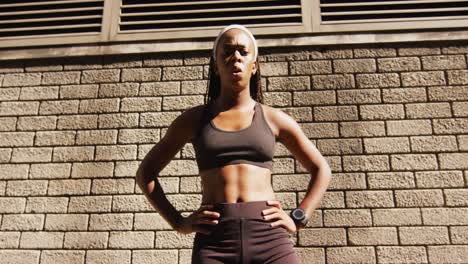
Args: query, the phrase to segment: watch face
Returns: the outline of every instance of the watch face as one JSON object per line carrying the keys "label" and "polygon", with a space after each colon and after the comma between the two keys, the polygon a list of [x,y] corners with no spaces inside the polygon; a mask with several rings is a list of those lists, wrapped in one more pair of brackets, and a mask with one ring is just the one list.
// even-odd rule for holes
{"label": "watch face", "polygon": [[297,219],[298,220],[303,220],[305,217],[305,212],[301,209],[294,209],[292,212],[293,218]]}

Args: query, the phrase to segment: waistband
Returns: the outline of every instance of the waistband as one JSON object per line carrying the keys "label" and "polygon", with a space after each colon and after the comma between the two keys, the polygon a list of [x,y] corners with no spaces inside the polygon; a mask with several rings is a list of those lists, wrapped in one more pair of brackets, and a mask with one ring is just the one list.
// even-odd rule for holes
{"label": "waistband", "polygon": [[274,205],[268,205],[266,201],[252,201],[248,202],[228,203],[215,203],[213,210],[219,212],[222,218],[240,218],[259,219],[263,219],[262,210],[272,207]]}

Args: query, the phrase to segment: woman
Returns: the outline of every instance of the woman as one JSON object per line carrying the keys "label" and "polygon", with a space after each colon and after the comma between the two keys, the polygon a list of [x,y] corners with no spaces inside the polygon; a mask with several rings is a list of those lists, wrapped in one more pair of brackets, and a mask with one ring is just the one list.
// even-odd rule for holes
{"label": "woman", "polygon": [[[292,118],[281,110],[263,105],[261,91],[257,44],[251,32],[243,26],[232,25],[223,29],[215,40],[210,66],[208,104],[194,107],[184,112],[173,121],[163,138],[153,147],[141,163],[137,173],[137,182],[150,202],[173,228],[183,234],[195,233],[192,263],[210,264],[215,263],[300,263],[288,235],[294,233],[305,225],[322,198],[331,179],[331,171],[326,161]],[[170,161],[179,150],[189,141],[193,144],[202,183],[202,206],[188,217],[183,217],[168,201],[156,176]],[[281,142],[312,175],[306,196],[297,208],[288,215],[275,198],[271,183],[271,172],[274,149],[276,141]]]}

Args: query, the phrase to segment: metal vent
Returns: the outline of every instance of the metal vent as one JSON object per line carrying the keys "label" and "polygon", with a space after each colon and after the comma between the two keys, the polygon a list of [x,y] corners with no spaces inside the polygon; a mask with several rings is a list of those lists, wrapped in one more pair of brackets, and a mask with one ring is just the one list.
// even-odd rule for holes
{"label": "metal vent", "polygon": [[122,0],[121,13],[119,28],[119,32],[124,33],[195,29],[218,28],[232,23],[241,24],[249,26],[277,26],[302,25],[301,0],[240,0],[236,1],[222,0],[195,1],[179,0],[171,1],[167,0]]}
{"label": "metal vent", "polygon": [[468,17],[468,0],[448,1],[450,0],[408,0],[404,1],[386,0],[383,1],[371,0],[349,1],[345,0],[320,0],[321,18],[321,24],[328,24],[359,23],[386,22],[412,21],[425,20],[463,19]]}
{"label": "metal vent", "polygon": [[103,13],[103,6],[104,0],[47,0],[34,0],[27,1],[25,0],[2,0],[0,3],[0,39],[12,37],[32,37],[58,35],[65,36],[84,33],[100,33],[101,29]]}

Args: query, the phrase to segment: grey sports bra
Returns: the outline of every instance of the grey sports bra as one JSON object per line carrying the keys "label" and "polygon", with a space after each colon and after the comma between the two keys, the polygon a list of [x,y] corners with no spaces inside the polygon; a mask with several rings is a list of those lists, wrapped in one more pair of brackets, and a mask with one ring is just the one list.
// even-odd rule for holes
{"label": "grey sports bra", "polygon": [[245,163],[254,165],[272,170],[274,152],[276,141],[275,136],[266,121],[261,105],[255,101],[254,114],[251,125],[243,129],[234,131],[228,131],[217,128],[214,124],[210,105],[205,106],[201,126],[196,136],[192,141],[194,148],[196,157],[196,161],[200,171],[230,164],[238,164]]}

